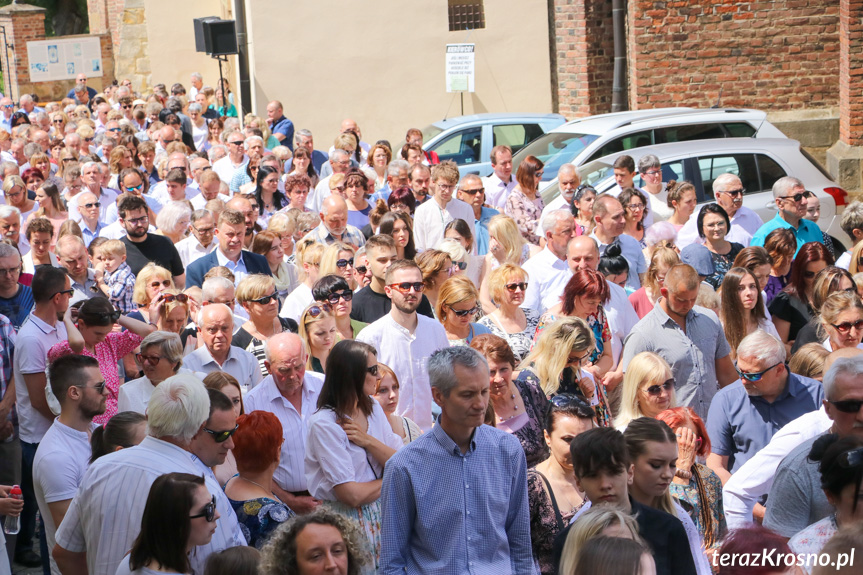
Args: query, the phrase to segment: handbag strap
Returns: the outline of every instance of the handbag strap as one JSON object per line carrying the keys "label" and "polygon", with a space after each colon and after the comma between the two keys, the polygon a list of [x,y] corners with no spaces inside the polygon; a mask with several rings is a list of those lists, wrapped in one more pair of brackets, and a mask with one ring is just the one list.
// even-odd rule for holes
{"label": "handbag strap", "polygon": [[565,526],[563,519],[561,514],[552,488],[551,487],[550,483],[543,473],[534,468],[534,470],[540,477],[543,481],[545,485],[551,501],[555,515],[556,520],[558,525],[558,528],[562,530]]}

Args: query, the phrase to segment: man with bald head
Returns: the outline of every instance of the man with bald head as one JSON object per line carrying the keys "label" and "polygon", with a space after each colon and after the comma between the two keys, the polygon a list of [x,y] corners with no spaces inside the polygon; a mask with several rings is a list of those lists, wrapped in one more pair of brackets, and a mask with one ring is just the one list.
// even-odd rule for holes
{"label": "man with bald head", "polygon": [[[743,205],[744,187],[739,177],[730,173],[723,173],[716,178],[713,183],[713,191],[716,202],[728,213],[731,225],[726,237],[727,241],[739,243],[745,247],[749,245],[753,236],[764,223],[755,211]],[[676,245],[681,249],[698,240],[697,219],[701,209],[697,209],[691,216],[685,225],[678,233]]]}
{"label": "man with bald head", "polygon": [[226,304],[212,303],[202,307],[198,313],[197,324],[198,336],[204,345],[185,357],[183,364],[185,368],[196,372],[209,373],[220,371],[230,374],[237,379],[244,391],[249,390],[262,381],[262,374],[257,360],[253,354],[241,348],[231,345],[234,323],[234,314]]}
{"label": "man with bald head", "polygon": [[347,223],[348,208],[345,200],[340,196],[333,194],[323,200],[320,213],[321,223],[304,237],[323,244],[331,244],[338,241],[352,245],[355,249],[365,244],[365,237],[359,229]]}
{"label": "man with bald head", "polygon": [[79,213],[82,219],[78,222],[81,229],[85,245],[88,246],[94,239],[100,235],[102,230],[107,226],[99,218],[100,207],[100,203],[98,198],[93,193],[88,190],[79,194],[78,205]]}
{"label": "man with bald head", "polygon": [[296,513],[307,513],[321,503],[308,493],[304,466],[306,427],[306,421],[317,410],[317,403],[323,383],[323,376],[305,369],[307,354],[302,340],[296,334],[282,333],[273,336],[265,343],[266,358],[265,365],[270,374],[244,397],[244,407],[247,413],[257,410],[270,412],[277,416],[282,425],[284,441],[282,445],[280,463],[274,474],[272,488],[275,494]]}
{"label": "man with bald head", "polygon": [[294,126],[292,122],[284,116],[282,103],[276,100],[267,103],[267,123],[273,136],[278,140],[280,145],[288,146],[293,152]]}
{"label": "man with bald head", "polygon": [[624,373],[631,359],[640,352],[649,351],[659,354],[671,366],[675,385],[675,393],[678,405],[692,408],[705,421],[711,401],[719,389],[737,380],[738,376],[730,355],[730,347],[725,337],[723,329],[715,314],[695,305],[700,282],[696,270],[685,264],[679,264],[670,268],[661,291],[662,296],[657,302],[653,310],[638,322],[625,341],[622,363]]}

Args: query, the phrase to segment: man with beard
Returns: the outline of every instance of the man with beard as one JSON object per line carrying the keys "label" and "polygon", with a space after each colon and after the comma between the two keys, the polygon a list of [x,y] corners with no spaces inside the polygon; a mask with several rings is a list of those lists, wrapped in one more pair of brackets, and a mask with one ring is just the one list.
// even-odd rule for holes
{"label": "man with beard", "polygon": [[366,327],[356,338],[378,349],[378,360],[392,368],[401,384],[401,391],[396,413],[413,419],[425,432],[432,428],[432,395],[426,362],[435,351],[449,347],[449,342],[442,325],[436,320],[417,314],[423,295],[424,286],[422,273],[418,265],[410,260],[398,260],[390,265],[385,276],[385,293],[393,301],[390,313]]}
{"label": "man with beard", "polygon": [[126,245],[127,255],[126,262],[136,276],[149,262],[153,262],[171,272],[176,288],[183,290],[185,285],[185,271],[179,254],[170,239],[164,236],[148,233],[149,219],[146,201],[141,197],[124,194],[118,202],[118,213],[120,220],[126,231],[126,236],[120,239]]}
{"label": "man with beard", "polygon": [[[244,219],[244,230],[243,247],[249,250],[254,237],[255,227],[257,220],[257,212],[251,201],[240,195],[234,195],[226,204],[226,209],[230,210],[234,210],[241,213]],[[235,282],[239,283],[239,277]]]}
{"label": "man with beard", "polygon": [[[418,206],[429,199],[429,188],[431,180],[431,171],[429,167],[423,164],[418,164],[410,167],[408,178],[409,186]],[[394,182],[389,185],[392,190],[396,189],[393,185],[398,182]],[[395,161],[407,163],[402,160],[396,160],[390,164],[391,166]]]}
{"label": "man with beard", "polygon": [[[37,450],[33,465],[33,479],[35,495],[45,527],[48,549],[53,549],[55,542],[55,534],[86,472],[91,454],[89,437],[94,428],[93,418],[105,412],[107,396],[110,392],[99,370],[99,363],[95,358],[84,355],[71,354],[57,358],[49,367],[49,378],[52,392],[59,402],[61,409],[60,414],[45,434]],[[52,558],[52,572],[58,572]]]}

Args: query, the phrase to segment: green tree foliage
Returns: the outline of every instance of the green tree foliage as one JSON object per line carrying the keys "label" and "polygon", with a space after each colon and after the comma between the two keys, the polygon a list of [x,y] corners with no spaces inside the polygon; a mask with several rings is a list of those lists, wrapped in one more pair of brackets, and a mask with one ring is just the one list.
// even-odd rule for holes
{"label": "green tree foliage", "polygon": [[[47,36],[62,36],[89,33],[89,28],[87,4],[87,0],[27,0],[17,2],[21,4],[28,4],[42,7],[47,9],[45,23]],[[13,0],[0,0],[0,7],[11,4]]]}

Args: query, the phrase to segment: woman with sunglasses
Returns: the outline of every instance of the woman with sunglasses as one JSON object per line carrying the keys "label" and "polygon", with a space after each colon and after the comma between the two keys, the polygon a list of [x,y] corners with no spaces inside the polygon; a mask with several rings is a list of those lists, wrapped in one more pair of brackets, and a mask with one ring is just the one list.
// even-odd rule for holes
{"label": "woman with sunglasses", "polygon": [[676,434],[678,446],[678,459],[674,479],[670,487],[671,496],[683,503],[696,526],[709,556],[717,550],[727,531],[727,527],[723,505],[722,483],[718,475],[708,467],[696,461],[696,457],[705,458],[710,452],[710,440],[704,422],[690,407],[679,407],[665,410],[657,415],[656,419],[665,422]]}
{"label": "woman with sunglasses", "polygon": [[[788,543],[793,553],[814,554],[820,553],[825,544],[841,528],[853,525],[859,526],[863,521],[863,505],[860,500],[861,484],[863,477],[863,440],[854,436],[848,436],[841,438],[835,434],[826,434],[815,441],[809,454],[809,460],[817,462],[821,480],[821,487],[836,512],[810,525],[793,536]],[[803,568],[803,572],[810,573],[810,569]]]}
{"label": "woman with sunglasses", "polygon": [[518,167],[516,175],[517,185],[508,196],[504,210],[505,214],[514,219],[523,238],[528,242],[535,245],[539,245],[540,239],[535,233],[544,205],[542,198],[538,192],[544,169],[544,163],[534,156],[527,156]]}
{"label": "woman with sunglasses", "polygon": [[161,300],[162,304],[156,325],[158,330],[173,333],[180,334],[188,323],[190,316],[194,315],[192,310],[197,307],[192,298],[176,289],[172,288],[166,288],[157,296]]}
{"label": "woman with sunglasses", "polygon": [[642,352],[633,357],[628,366],[624,376],[619,411],[614,420],[614,427],[621,431],[625,430],[629,422],[640,417],[650,417],[654,418],[663,411],[675,407],[674,381],[671,369],[667,362],[660,356],[652,352]]}
{"label": "woman with sunglasses", "polygon": [[315,283],[312,289],[314,301],[320,304],[328,304],[332,309],[331,313],[335,320],[335,325],[339,339],[354,339],[367,324],[351,318],[353,292],[350,288],[348,283],[341,275],[331,274],[322,277]]}
{"label": "woman with sunglasses", "polygon": [[135,357],[142,370],[143,375],[120,386],[118,395],[117,408],[120,412],[128,411],[145,414],[151,396],[156,387],[163,381],[179,372],[182,365],[183,347],[178,334],[164,331],[155,331],[145,337],[140,344],[140,352]]}
{"label": "woman with sunglasses", "polygon": [[382,218],[380,224],[379,233],[392,236],[395,241],[398,259],[414,259],[417,253],[414,242],[412,224],[410,215],[402,212],[388,211]]}
{"label": "woman with sunglasses", "polygon": [[215,498],[207,489],[203,477],[185,473],[170,473],[158,477],[151,486],[142,517],[140,532],[133,545],[129,555],[124,557],[117,570],[117,575],[154,575],[158,573],[185,574],[192,572],[189,555],[193,548],[210,543],[220,515],[216,507]]}
{"label": "woman with sunglasses", "polygon": [[455,239],[444,239],[435,246],[435,248],[448,254],[453,262],[452,275],[463,275],[469,278],[474,285],[479,285],[479,282],[473,280],[476,279],[468,275],[469,264],[468,261],[469,255],[467,251],[459,241]]}
{"label": "woman with sunglasses", "polygon": [[820,330],[823,340],[823,346],[830,352],[845,348],[854,348],[863,349],[863,308],[863,304],[856,293],[841,291],[830,294],[822,306],[819,318]]}
{"label": "woman with sunglasses", "polygon": [[816,275],[811,300],[812,305],[813,317],[798,333],[790,353],[793,354],[806,344],[813,343],[823,344],[827,336],[820,317],[823,304],[832,293],[841,292],[857,293],[856,284],[853,277],[847,270],[834,266],[830,266],[822,270]]}
{"label": "woman with sunglasses", "polygon": [[323,505],[358,522],[367,536],[366,547],[375,559],[375,569],[379,569],[381,512],[379,500],[384,466],[389,459],[403,444],[401,438],[394,433],[382,408],[372,396],[382,375],[379,369],[375,349],[368,344],[352,340],[345,340],[337,343],[328,356],[325,378],[318,401],[318,410],[309,418],[306,439],[305,473],[311,495],[323,501]]}
{"label": "woman with sunglasses", "polygon": [[249,318],[233,336],[231,345],[249,351],[257,358],[263,377],[267,377],[269,373],[265,366],[266,355],[265,350],[265,342],[273,335],[287,331],[297,333],[297,324],[293,319],[278,317],[279,305],[278,292],[272,277],[261,274],[250,274],[240,281],[236,289],[236,300],[247,313]]}
{"label": "woman with sunglasses", "polygon": [[625,218],[626,224],[623,233],[637,240],[643,249],[647,247],[644,240],[645,230],[645,220],[649,212],[649,206],[647,198],[644,193],[633,188],[627,188],[623,190],[618,198],[625,210]]}
{"label": "woman with sunglasses", "polygon": [[299,283],[296,266],[285,261],[285,253],[283,249],[283,238],[269,228],[255,235],[251,248],[252,252],[263,256],[267,259],[279,296],[281,304]]}
{"label": "woman with sunglasses", "polygon": [[443,283],[449,279],[452,275],[453,262],[448,253],[435,249],[431,249],[423,252],[417,256],[416,261],[423,275],[424,290],[424,294],[435,311],[437,308],[438,294]]}
{"label": "woman with sunglasses", "polygon": [[[74,306],[69,306],[63,319],[68,339],[52,346],[47,355],[49,361],[68,354],[82,354],[98,359],[101,373],[110,392],[104,413],[94,418],[94,423],[103,424],[118,412],[117,406],[120,383],[118,368],[118,360],[137,349],[146,336],[155,330],[155,326],[147,324],[127,316],[121,315],[105,297],[98,296],[84,301],[77,310]],[[161,302],[154,302],[150,312],[157,315]],[[125,331],[113,331],[114,323],[119,323]]]}
{"label": "woman with sunglasses", "polygon": [[170,271],[151,262],[146,265],[137,275],[133,292],[133,302],[138,305],[137,315],[133,312],[132,317],[151,324],[157,321],[160,314],[150,315],[151,304],[158,299],[158,295],[165,289],[175,288]]}
{"label": "woman with sunglasses", "polygon": [[479,309],[478,304],[478,293],[473,283],[465,276],[453,276],[446,280],[440,288],[435,310],[438,320],[443,324],[451,346],[463,345],[468,346],[473,338],[479,335],[491,333],[488,328],[473,321]]}
{"label": "woman with sunglasses", "polygon": [[325,373],[325,368],[328,356],[338,338],[338,334],[335,323],[335,319],[332,313],[332,307],[327,303],[314,303],[305,310],[301,316],[299,324],[299,335],[304,342],[308,353],[306,368],[318,373]]}
{"label": "woman with sunglasses", "polygon": [[557,572],[553,559],[553,545],[556,538],[570,522],[573,516],[585,504],[585,496],[577,486],[570,451],[570,443],[578,435],[594,427],[594,410],[576,395],[562,394],[554,397],[544,422],[544,439],[550,451],[549,457],[528,471],[527,477],[529,506],[531,521],[531,537],[534,556],[542,575],[551,575]]}
{"label": "woman with sunglasses", "polygon": [[732,360],[736,359],[736,353],[737,347],[746,336],[760,329],[779,339],[779,335],[772,322],[767,319],[758,281],[752,272],[742,267],[734,267],[727,272],[723,284],[720,313],[720,318],[726,337],[731,348],[731,354]]}
{"label": "woman with sunglasses", "polygon": [[326,247],[321,257],[320,264],[318,269],[319,277],[332,274],[342,276],[349,284],[351,290],[355,290],[357,287],[354,275],[354,263],[355,249],[350,245],[340,242],[334,242]]}
{"label": "woman with sunglasses", "polygon": [[491,272],[488,282],[489,290],[493,301],[497,307],[479,320],[479,324],[485,327],[493,334],[506,340],[510,347],[518,363],[530,352],[540,315],[536,310],[521,307],[528,284],[528,274],[521,268],[515,264],[505,263]]}

